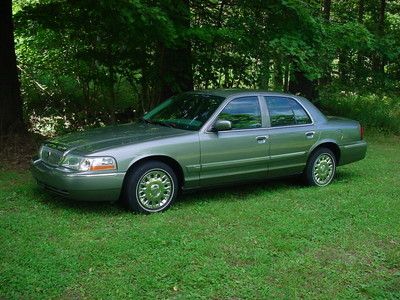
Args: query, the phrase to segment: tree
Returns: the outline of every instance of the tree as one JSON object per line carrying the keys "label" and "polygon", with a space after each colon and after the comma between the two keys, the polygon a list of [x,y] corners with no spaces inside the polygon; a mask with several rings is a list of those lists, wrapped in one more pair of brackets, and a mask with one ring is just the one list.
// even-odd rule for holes
{"label": "tree", "polygon": [[12,17],[12,0],[1,0],[0,3],[0,134],[6,134],[15,131],[21,131],[23,127],[22,104],[20,90],[20,86],[17,69],[13,28],[14,29]]}
{"label": "tree", "polygon": [[[377,16],[377,36],[379,41],[383,40],[384,39],[385,31],[385,18],[386,4],[386,0],[380,0],[379,2]],[[373,60],[373,69],[376,74],[377,74],[376,78],[379,85],[383,85],[385,81],[384,78],[384,74],[385,58],[383,53],[382,53],[377,52],[374,56],[372,62]]]}
{"label": "tree", "polygon": [[191,42],[185,38],[184,33],[190,26],[190,9],[188,0],[173,0],[170,2],[166,1],[166,5],[163,9],[173,24],[176,32],[176,37],[171,41],[161,42],[157,44],[158,52],[157,66],[159,73],[158,81],[153,84],[158,85],[156,91],[154,105],[174,95],[181,92],[193,90],[193,77],[191,51]]}
{"label": "tree", "polygon": [[170,96],[186,90],[210,88],[261,88],[288,91],[301,94],[312,100],[318,98],[318,91],[328,87],[346,89],[375,89],[381,87],[384,79],[387,89],[394,91],[398,88],[400,75],[400,6],[397,1],[381,0],[320,0],[316,1],[284,0],[263,1],[259,0],[90,0],[80,1],[58,0],[14,0],[14,17],[18,65],[23,71],[21,76],[25,110],[43,117],[54,117],[68,121],[76,127],[93,126],[120,120],[119,114],[135,110],[135,118]]}
{"label": "tree", "polygon": [[324,0],[323,11],[324,18],[328,23],[330,19],[331,9],[331,0]]}

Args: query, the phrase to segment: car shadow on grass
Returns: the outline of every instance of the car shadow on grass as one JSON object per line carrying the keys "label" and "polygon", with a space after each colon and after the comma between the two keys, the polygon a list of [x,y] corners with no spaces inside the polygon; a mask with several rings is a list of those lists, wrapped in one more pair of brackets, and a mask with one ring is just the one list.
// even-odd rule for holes
{"label": "car shadow on grass", "polygon": [[227,198],[234,198],[243,201],[263,192],[274,191],[303,188],[306,187],[301,177],[299,176],[292,176],[294,177],[271,179],[262,181],[242,183],[237,183],[234,185],[227,185],[209,188],[205,188],[193,191],[187,191],[180,195],[178,202],[191,204],[200,201],[226,201]]}
{"label": "car shadow on grass", "polygon": [[[226,201],[227,198],[234,198],[239,201],[245,201],[261,193],[270,192],[284,192],[288,190],[306,189],[313,188],[317,189],[321,187],[311,187],[305,184],[305,182],[302,176],[298,175],[299,176],[284,177],[249,183],[241,183],[233,185],[229,185],[191,191],[186,192],[180,195],[177,201],[184,205],[188,204],[192,205],[198,201]],[[338,170],[332,183],[333,184],[341,184],[351,182],[355,177],[359,176],[354,170]]]}
{"label": "car shadow on grass", "polygon": [[[177,200],[179,206],[195,205],[196,202],[213,201],[226,201],[227,198],[234,198],[240,201],[244,201],[260,193],[271,191],[277,192],[278,191],[283,192],[287,190],[295,189],[310,188],[304,184],[304,182],[300,176],[274,179],[249,183],[241,183],[233,185],[227,185],[205,189],[201,189],[192,191],[188,191],[180,194]],[[65,210],[78,213],[85,214],[91,213],[103,215],[114,215],[124,213],[130,213],[126,207],[120,201],[114,202],[102,202],[98,201],[88,202],[69,199],[43,191],[38,187],[34,187],[33,192],[33,196],[39,202],[55,210]],[[350,182],[353,178],[358,176],[353,170],[339,170],[335,176],[334,184]]]}
{"label": "car shadow on grass", "polygon": [[33,195],[36,200],[42,204],[47,206],[51,209],[58,210],[63,210],[70,211],[75,213],[88,214],[92,213],[104,215],[111,215],[120,214],[124,212],[128,212],[121,202],[115,202],[93,201],[79,201],[62,197],[43,190],[36,186],[33,191]]}
{"label": "car shadow on grass", "polygon": [[360,178],[361,174],[355,170],[351,169],[341,170],[339,169],[335,175],[335,177],[333,183],[343,183],[350,182],[356,178]]}

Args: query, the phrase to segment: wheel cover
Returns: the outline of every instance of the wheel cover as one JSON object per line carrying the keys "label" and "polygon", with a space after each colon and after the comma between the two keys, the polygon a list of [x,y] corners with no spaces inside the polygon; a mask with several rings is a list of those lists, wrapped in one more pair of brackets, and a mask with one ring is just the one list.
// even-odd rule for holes
{"label": "wheel cover", "polygon": [[319,155],[314,163],[313,170],[313,178],[317,185],[323,186],[329,184],[332,179],[334,175],[335,167],[335,163],[334,159],[330,154],[326,153],[321,153],[323,154]]}
{"label": "wheel cover", "polygon": [[171,200],[174,190],[174,184],[171,176],[165,171],[161,169],[153,169],[146,172],[140,179],[136,187],[136,192],[137,198],[140,204],[144,209],[154,211],[159,210],[168,204]]}

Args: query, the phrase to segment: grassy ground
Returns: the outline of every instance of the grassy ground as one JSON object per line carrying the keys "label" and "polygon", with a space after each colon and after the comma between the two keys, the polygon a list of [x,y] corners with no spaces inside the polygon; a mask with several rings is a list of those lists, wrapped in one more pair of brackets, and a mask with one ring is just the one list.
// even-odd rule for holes
{"label": "grassy ground", "polygon": [[223,189],[186,195],[167,213],[146,216],[131,214],[115,204],[72,202],[44,194],[36,187],[27,171],[2,171],[0,177],[0,297],[33,299],[54,298],[134,298],[138,299],[171,298],[183,299],[192,298],[234,299],[247,298],[400,298],[400,137],[369,137],[370,146],[366,160],[339,168],[336,181],[325,189],[304,187],[294,180],[281,180],[263,184]]}

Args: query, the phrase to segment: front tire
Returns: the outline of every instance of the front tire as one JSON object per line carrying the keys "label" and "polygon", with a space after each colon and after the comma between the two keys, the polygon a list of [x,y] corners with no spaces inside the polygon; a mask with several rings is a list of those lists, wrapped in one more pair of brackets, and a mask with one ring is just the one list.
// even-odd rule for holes
{"label": "front tire", "polygon": [[325,186],[329,184],[333,179],[335,175],[336,169],[336,161],[334,153],[330,149],[326,148],[319,148],[311,154],[308,160],[305,171],[305,178],[308,185],[313,186]]}
{"label": "front tire", "polygon": [[125,182],[124,189],[124,199],[129,209],[136,212],[143,213],[148,213],[161,212],[168,209],[176,199],[178,190],[178,180],[172,168],[168,165],[159,161],[149,161],[142,164],[139,164],[128,176]]}

